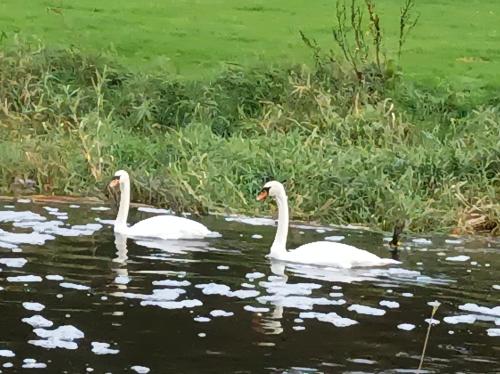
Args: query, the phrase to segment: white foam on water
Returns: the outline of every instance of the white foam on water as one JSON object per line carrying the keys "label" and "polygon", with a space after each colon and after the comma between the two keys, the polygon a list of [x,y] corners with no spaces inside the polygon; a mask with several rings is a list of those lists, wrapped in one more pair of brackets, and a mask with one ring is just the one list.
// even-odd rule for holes
{"label": "white foam on water", "polygon": [[211,320],[210,318],[201,316],[196,316],[198,317],[194,317],[193,320],[197,322],[204,323],[210,322]]}
{"label": "white foam on water", "polygon": [[72,204],[68,206],[70,207],[69,208],[75,209],[80,208],[80,205]]}
{"label": "white foam on water", "polygon": [[110,349],[110,344],[101,342],[91,342],[92,348],[92,352],[97,355],[99,355],[118,354],[120,350],[116,349]]}
{"label": "white foam on water", "polygon": [[166,280],[153,281],[152,284],[156,286],[164,286],[181,287],[190,286],[191,284],[192,283],[186,280],[179,281],[177,280],[166,279]]}
{"label": "white foam on water", "polygon": [[38,327],[45,328],[51,327],[53,326],[53,322],[47,319],[40,315],[34,315],[31,317],[22,319],[22,322],[26,323],[30,325],[34,328],[40,328]]}
{"label": "white foam on water", "polygon": [[31,203],[31,200],[29,199],[21,198],[16,200],[18,201],[16,202],[21,203]]}
{"label": "white foam on water", "polygon": [[165,214],[169,215],[173,214],[173,211],[169,209],[156,208],[150,207],[138,207],[137,210],[140,211],[149,213],[160,214]]}
{"label": "white foam on water", "polygon": [[2,207],[9,209],[14,209],[15,207],[15,205],[5,205]]}
{"label": "white foam on water", "polygon": [[233,216],[229,217],[225,217],[225,220],[229,222],[237,222],[245,224],[253,225],[258,226],[274,226],[275,224],[275,220],[267,218],[256,218],[240,216]]}
{"label": "white foam on water", "polygon": [[301,312],[298,316],[302,319],[316,319],[322,322],[330,323],[337,327],[346,327],[357,324],[359,323],[357,321],[339,316],[337,313],[333,312],[328,313],[310,312]]}
{"label": "white foam on water", "polygon": [[235,297],[241,299],[245,299],[249,298],[256,297],[261,294],[260,293],[260,292],[256,290],[242,290],[244,289],[240,290],[232,291],[229,296],[231,297]]}
{"label": "white foam on water", "polygon": [[203,333],[201,332],[196,335],[201,338],[202,338],[206,337],[206,333]]}
{"label": "white foam on water", "polygon": [[500,290],[500,285],[492,285],[492,288],[496,290]]}
{"label": "white foam on water", "polygon": [[8,267],[16,268],[20,268],[24,266],[27,262],[28,261],[24,258],[0,258],[0,264],[6,265]]}
{"label": "white foam on water", "polygon": [[[100,224],[91,223],[83,225],[75,225],[70,228],[64,227],[60,227],[65,224],[61,221],[46,221],[42,222],[34,221],[25,222],[15,223],[14,226],[22,228],[31,228],[35,232],[39,233],[50,234],[68,237],[89,236],[93,234],[98,230],[104,227]],[[59,215],[58,218],[64,220],[68,219],[68,217]]]}
{"label": "white foam on water", "polygon": [[342,290],[342,287],[340,286],[334,285],[330,288],[333,290]]}
{"label": "white foam on water", "polygon": [[471,261],[470,264],[474,266],[476,266],[478,264],[477,261]]}
{"label": "white foam on water", "polygon": [[96,211],[107,211],[111,209],[109,207],[99,206],[97,207],[91,207],[91,210]]}
{"label": "white foam on water", "polygon": [[288,296],[284,297],[279,295],[267,295],[256,298],[258,302],[264,304],[270,303],[275,305],[279,305],[286,308],[294,308],[304,310],[311,310],[316,305],[343,305],[347,302],[343,299],[333,300],[327,299],[323,297],[319,298],[312,297],[296,296]]}
{"label": "white foam on water", "polygon": [[268,293],[273,294],[284,296],[289,295],[310,295],[313,290],[322,288],[320,284],[312,283],[284,283],[281,278],[277,281],[270,281],[272,282],[262,281],[258,284],[265,288],[266,288]]}
{"label": "white foam on water", "polygon": [[356,313],[361,314],[377,316],[381,316],[386,314],[386,311],[382,309],[375,308],[363,305],[357,304],[353,304],[346,309],[350,311],[355,311]]}
{"label": "white foam on water", "polygon": [[8,358],[15,357],[15,353],[14,352],[10,350],[0,349],[0,357],[6,357]]}
{"label": "white foam on water", "polygon": [[251,272],[253,273],[249,273],[245,274],[245,278],[249,279],[251,281],[264,277],[265,277],[265,274],[258,272]]}
{"label": "white foam on water", "polygon": [[372,365],[377,363],[377,361],[366,359],[360,358],[356,358],[352,359],[348,358],[347,361],[355,363],[368,365]]}
{"label": "white foam on water", "polygon": [[446,257],[445,260],[455,262],[462,262],[467,261],[471,258],[469,256],[463,255],[460,255],[456,256]]}
{"label": "white foam on water", "polygon": [[24,309],[31,311],[42,311],[45,307],[44,305],[36,302],[23,302],[22,305]]}
{"label": "white foam on water", "polygon": [[210,283],[206,284],[199,284],[195,285],[195,287],[201,289],[203,294],[208,295],[218,295],[229,296],[231,292],[231,290],[229,286],[221,284],[213,283]]}
{"label": "white foam on water", "polygon": [[407,323],[403,323],[398,325],[397,324],[397,328],[401,330],[408,331],[412,331],[416,326],[413,324]]}
{"label": "white foam on water", "polygon": [[171,301],[176,299],[182,294],[186,292],[184,289],[176,288],[168,289],[154,289],[151,295],[131,293],[117,292],[110,294],[117,297],[121,297],[131,299],[136,299],[156,301],[160,302],[163,301]]}
{"label": "white foam on water", "polygon": [[34,333],[41,338],[44,339],[54,340],[71,341],[84,338],[84,334],[82,331],[71,325],[64,325],[53,330],[49,330],[42,328],[38,328],[33,330]]}
{"label": "white foam on water", "polygon": [[295,318],[294,321],[296,323],[303,323],[303,319],[299,318]]}
{"label": "white foam on water", "polygon": [[339,235],[337,236],[328,236],[324,238],[324,240],[338,242],[343,240],[344,238],[345,240],[345,236]]}
{"label": "white foam on water", "polygon": [[47,349],[54,349],[58,348],[72,350],[76,350],[78,347],[77,343],[76,343],[72,341],[68,341],[50,338],[50,339],[29,340],[28,343],[33,345]]}
{"label": "white foam on water", "polygon": [[63,282],[59,284],[60,287],[69,289],[82,290],[90,290],[90,287],[79,284],[71,283],[67,282]]}
{"label": "white foam on water", "polygon": [[406,292],[401,294],[403,295],[401,296],[408,298],[410,298],[414,296],[414,294],[412,293]]}
{"label": "white foam on water", "polygon": [[493,337],[500,337],[500,328],[490,328],[486,330],[488,331],[487,332],[488,336]]}
{"label": "white foam on water", "polygon": [[255,307],[250,305],[246,305],[242,308],[245,310],[251,312],[258,313],[262,313],[269,312],[270,310],[269,308],[263,307]]}
{"label": "white foam on water", "polygon": [[297,224],[291,223],[290,226],[295,228],[307,230],[314,230],[320,233],[324,233],[328,231],[333,231],[333,228],[331,227],[323,226],[319,226],[303,224]]}
{"label": "white foam on water", "polygon": [[316,229],[315,231],[318,233],[324,233],[327,231],[324,229]]}
{"label": "white foam on water", "polygon": [[255,288],[255,285],[254,284],[246,283],[242,283],[241,286],[245,288]]}
{"label": "white foam on water", "polygon": [[46,241],[55,239],[55,237],[51,235],[38,233],[39,232],[33,232],[28,234],[26,233],[10,233],[0,229],[0,240],[7,243],[14,244],[22,244],[41,245],[45,244]]}
{"label": "white foam on water", "polygon": [[431,325],[436,325],[440,324],[440,321],[434,318],[429,318],[425,319],[425,322]]}
{"label": "white foam on water", "polygon": [[334,298],[343,297],[343,293],[339,292],[331,292],[333,293],[329,293],[329,296]]}
{"label": "white foam on water", "polygon": [[[18,247],[14,244],[3,242],[0,240],[0,248],[11,249],[12,249],[14,253],[14,249],[18,249]],[[1,239],[1,235],[0,238]]]}
{"label": "white foam on water", "polygon": [[88,223],[84,225],[73,225],[71,229],[82,232],[82,235],[90,235],[103,228],[103,225],[94,223]]}
{"label": "white foam on water", "polygon": [[218,310],[212,310],[210,313],[211,316],[216,317],[229,317],[234,315],[234,313],[233,312],[229,312],[222,310],[216,309]]}
{"label": "white foam on water", "polygon": [[416,238],[411,240],[417,244],[425,245],[432,244],[432,241],[428,239],[424,238]]}
{"label": "white foam on water", "polygon": [[188,309],[204,305],[200,300],[196,299],[191,300],[173,301],[154,301],[156,300],[148,301],[141,301],[141,306],[156,306],[160,307],[164,309],[181,309],[186,308]]}
{"label": "white foam on water", "polygon": [[258,296],[261,292],[254,290],[240,290],[232,291],[227,285],[212,283],[207,284],[199,284],[194,287],[201,289],[203,294],[208,295],[220,295],[230,297],[234,297],[244,299]]}
{"label": "white foam on water", "polygon": [[471,303],[466,303],[468,304],[461,305],[458,307],[461,311],[462,310],[474,313],[483,314],[487,315],[498,316],[500,317],[500,306],[498,306],[491,308]]}
{"label": "white foam on water", "polygon": [[106,296],[101,296],[100,300],[104,301],[108,300],[108,297]]}
{"label": "white foam on water", "polygon": [[449,330],[448,333],[448,334],[453,335],[455,332],[453,330]]}
{"label": "white foam on water", "polygon": [[7,362],[2,365],[4,368],[12,368],[14,366],[11,362]]}
{"label": "white foam on water", "polygon": [[47,275],[44,277],[48,280],[55,281],[60,281],[64,280],[64,277],[60,275]]}
{"label": "white foam on water", "polygon": [[42,280],[43,279],[39,276],[31,275],[25,275],[21,276],[7,277],[7,281],[13,283],[20,283],[18,282],[26,283],[41,282]]}
{"label": "white foam on water", "polygon": [[255,234],[251,235],[251,238],[254,239],[262,239],[263,237],[262,235],[258,234]]}
{"label": "white foam on water", "polygon": [[46,220],[46,218],[36,213],[29,211],[0,211],[0,222],[10,222],[33,221],[42,221]]}
{"label": "white foam on water", "polygon": [[449,324],[453,324],[453,325],[461,323],[470,324],[474,324],[478,318],[474,315],[468,314],[470,315],[464,315],[448,316],[443,318],[443,321]]}
{"label": "white foam on water", "polygon": [[296,331],[302,331],[306,329],[304,326],[293,326],[292,329],[294,329]]}
{"label": "white foam on water", "polygon": [[115,221],[116,220],[110,220],[98,218],[95,218],[95,221],[102,223],[100,224],[110,225],[114,225]]}
{"label": "white foam on water", "polygon": [[219,270],[226,270],[230,269],[230,267],[225,265],[218,265],[217,268]]}
{"label": "white foam on water", "polygon": [[146,374],[150,372],[150,369],[147,367],[136,365],[135,366],[131,366],[133,367],[129,368],[137,373],[142,374]]}
{"label": "white foam on water", "polygon": [[[39,362],[36,362],[32,363],[24,363],[22,366],[22,368],[31,369],[43,369],[47,368],[47,365],[44,363]],[[19,203],[19,200],[18,201]]]}
{"label": "white foam on water", "polygon": [[463,242],[463,240],[459,239],[447,239],[446,238],[445,243],[450,244],[456,244],[454,245],[462,244]]}
{"label": "white foam on water", "polygon": [[400,304],[399,303],[394,301],[383,300],[379,302],[379,305],[384,306],[391,309],[399,308],[400,306]]}
{"label": "white foam on water", "polygon": [[118,275],[120,276],[115,277],[114,282],[118,284],[126,285],[126,284],[130,283],[131,279],[127,276],[123,275]]}

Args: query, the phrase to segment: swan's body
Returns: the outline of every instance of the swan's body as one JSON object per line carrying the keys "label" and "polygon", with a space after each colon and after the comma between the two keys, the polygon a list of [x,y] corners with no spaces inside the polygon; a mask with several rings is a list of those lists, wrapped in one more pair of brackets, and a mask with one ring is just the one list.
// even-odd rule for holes
{"label": "swan's body", "polygon": [[400,262],[390,259],[381,258],[365,250],[341,243],[322,241],[314,242],[303,245],[291,251],[286,251],[286,243],[289,223],[287,195],[282,184],[276,181],[272,181],[267,183],[257,197],[258,200],[264,200],[267,196],[271,196],[275,198],[278,208],[278,226],[275,238],[270,250],[269,257],[279,260],[296,263],[344,268],[376,266],[382,266],[390,264],[397,264]]}
{"label": "swan's body", "polygon": [[130,182],[128,173],[122,170],[116,173],[110,186],[114,187],[119,184],[121,194],[118,214],[114,224],[114,232],[134,238],[153,238],[169,240],[170,239],[197,239],[207,237],[214,234],[205,226],[198,222],[185,218],[175,216],[163,215],[152,217],[139,222],[131,226],[127,226],[127,220],[130,202]]}

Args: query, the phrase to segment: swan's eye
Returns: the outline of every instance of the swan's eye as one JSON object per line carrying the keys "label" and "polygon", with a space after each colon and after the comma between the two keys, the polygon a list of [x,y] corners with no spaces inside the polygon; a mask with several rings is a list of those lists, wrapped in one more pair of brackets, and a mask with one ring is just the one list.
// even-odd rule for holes
{"label": "swan's eye", "polygon": [[270,187],[264,187],[258,194],[256,198],[258,202],[259,201],[264,201],[269,195],[269,193]]}

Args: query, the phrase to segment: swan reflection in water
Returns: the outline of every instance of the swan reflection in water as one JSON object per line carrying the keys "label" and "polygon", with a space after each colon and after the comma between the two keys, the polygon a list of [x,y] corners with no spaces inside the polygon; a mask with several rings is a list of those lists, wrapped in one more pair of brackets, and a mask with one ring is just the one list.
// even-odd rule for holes
{"label": "swan reflection in water", "polygon": [[116,257],[112,260],[115,265],[112,270],[116,273],[116,277],[114,278],[114,282],[119,290],[127,290],[128,276],[127,262],[128,258],[127,241],[127,236],[119,233],[115,233],[115,239],[114,241],[116,249]]}
{"label": "swan reflection in water", "polygon": [[324,284],[300,282],[288,283],[289,278],[288,274],[302,278],[330,283],[327,287],[338,284],[347,284],[367,282],[379,287],[388,287],[417,286],[426,287],[435,285],[439,287],[444,284],[448,284],[455,281],[448,278],[434,278],[423,275],[418,271],[409,270],[398,267],[390,268],[385,267],[379,268],[360,268],[344,269],[296,264],[270,259],[270,268],[272,275],[258,284],[267,291],[264,295],[256,298],[259,303],[273,307],[271,312],[254,314],[253,322],[255,330],[266,335],[274,335],[283,333],[282,323],[284,308],[294,308],[303,311],[312,311],[316,305],[328,305],[333,309],[346,303],[343,298],[333,298],[325,295],[311,296],[314,290],[324,288]]}

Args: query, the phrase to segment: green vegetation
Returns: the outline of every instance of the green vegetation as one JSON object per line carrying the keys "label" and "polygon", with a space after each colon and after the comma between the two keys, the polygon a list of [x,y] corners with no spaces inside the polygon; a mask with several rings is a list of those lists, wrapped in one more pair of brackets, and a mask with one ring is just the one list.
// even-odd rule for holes
{"label": "green vegetation", "polygon": [[[335,13],[335,0],[275,0],[271,2],[262,0],[213,0],[209,1],[169,0],[140,1],[136,0],[87,0],[78,2],[66,0],[1,0],[0,5],[0,34],[3,30],[10,40],[16,31],[25,36],[35,35],[49,45],[66,48],[74,45],[86,52],[109,51],[130,67],[155,71],[158,67],[193,78],[212,77],[214,73],[221,70],[223,62],[236,63],[251,67],[258,63],[302,63],[310,60],[310,56],[299,39],[299,29],[316,40],[327,50],[331,45],[331,28]],[[500,12],[497,0],[420,0],[416,3],[421,16],[417,32],[408,40],[403,57],[403,64],[408,75],[420,81],[446,78],[459,86],[474,89],[488,83],[500,84]],[[377,8],[383,22],[387,50],[389,54],[396,54],[399,25],[399,8],[403,0],[377,0]]]}
{"label": "green vegetation", "polygon": [[[500,208],[497,199],[500,187],[500,98],[494,84],[472,91],[468,85],[444,84],[436,85],[403,77],[396,62],[382,53],[383,46],[392,46],[397,56],[398,38],[378,39],[375,23],[368,18],[361,28],[366,40],[360,43],[350,31],[344,34],[335,26],[349,49],[361,45],[350,59],[349,53],[324,53],[307,32],[296,56],[308,53],[314,55],[309,68],[302,65],[242,67],[230,66],[202,81],[179,79],[151,69],[146,73],[124,67],[108,57],[76,49],[54,49],[27,42],[6,42],[0,53],[0,191],[7,194],[15,177],[35,179],[39,193],[102,195],[108,179],[116,169],[125,168],[132,173],[135,199],[150,203],[203,213],[208,211],[265,214],[267,208],[255,203],[255,194],[266,180],[273,178],[286,182],[294,218],[337,223],[363,223],[388,229],[398,218],[410,219],[410,230],[444,230],[448,229],[498,231]],[[442,64],[451,75],[461,72],[451,65]],[[58,2],[57,8],[66,14],[65,2]],[[335,17],[328,17],[324,25],[335,23]],[[427,66],[442,66],[428,58]],[[144,14],[138,10],[130,18]]]}

